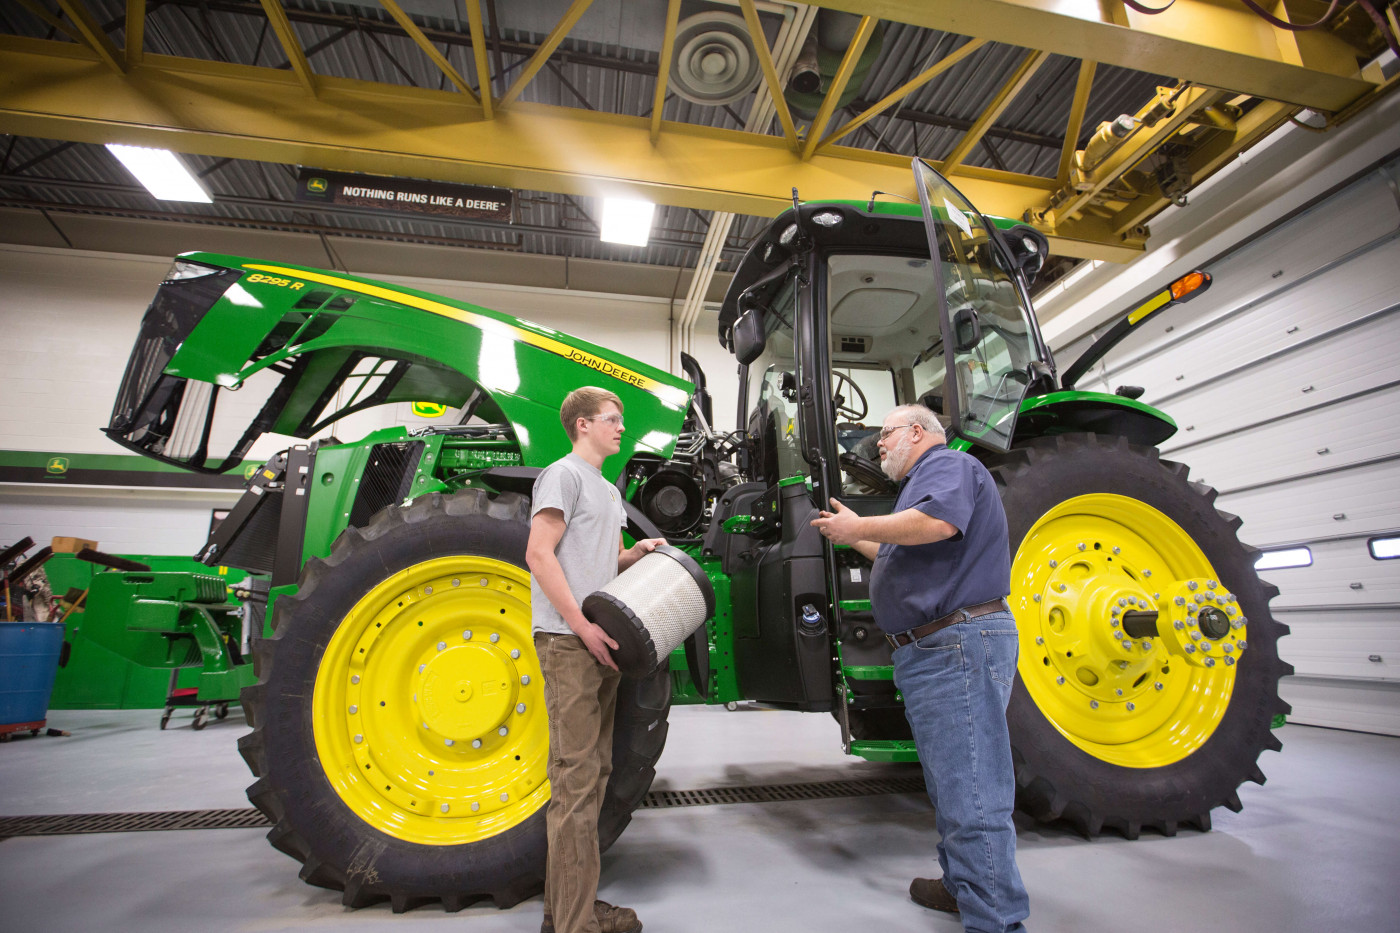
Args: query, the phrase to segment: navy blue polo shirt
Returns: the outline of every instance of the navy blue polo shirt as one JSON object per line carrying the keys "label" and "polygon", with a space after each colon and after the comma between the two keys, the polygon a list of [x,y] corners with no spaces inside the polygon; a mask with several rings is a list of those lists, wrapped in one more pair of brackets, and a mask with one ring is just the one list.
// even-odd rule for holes
{"label": "navy blue polo shirt", "polygon": [[921,545],[881,544],[871,575],[870,592],[874,617],[881,629],[890,633],[903,632],[966,607],[1008,596],[1010,563],[1006,517],[994,481],[987,469],[971,455],[940,445],[923,452],[902,482],[892,513],[912,508],[953,525],[959,532],[950,539]]}

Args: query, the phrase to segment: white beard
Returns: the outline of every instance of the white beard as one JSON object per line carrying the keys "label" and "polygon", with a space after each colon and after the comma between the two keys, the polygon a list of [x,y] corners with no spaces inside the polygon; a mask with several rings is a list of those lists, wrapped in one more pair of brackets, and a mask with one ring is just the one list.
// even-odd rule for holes
{"label": "white beard", "polygon": [[907,430],[892,450],[887,448],[887,454],[881,465],[882,471],[893,480],[897,482],[907,473],[913,440]]}

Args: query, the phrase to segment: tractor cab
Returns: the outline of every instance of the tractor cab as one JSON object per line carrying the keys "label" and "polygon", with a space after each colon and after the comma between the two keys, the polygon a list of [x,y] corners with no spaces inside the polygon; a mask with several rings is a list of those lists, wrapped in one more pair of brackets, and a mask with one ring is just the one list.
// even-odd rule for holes
{"label": "tractor cab", "polygon": [[[1027,392],[1053,389],[1053,365],[1031,314],[1026,288],[1045,254],[1045,238],[1028,226],[989,222],[939,174],[915,161],[921,204],[839,202],[802,205],[781,215],[747,253],[721,312],[720,339],[740,361],[740,422],[749,438],[743,473],[753,480],[727,493],[714,525],[746,514],[739,542],[709,535],[736,592],[736,665],[741,687],[750,698],[782,707],[833,710],[849,728],[845,741],[901,733],[902,717],[891,679],[889,649],[869,613],[869,563],[852,549],[830,545],[809,524],[832,496],[861,514],[886,514],[892,508],[897,487],[881,470],[877,442],[883,418],[896,405],[916,403],[929,407],[943,424],[951,446],[1001,452],[1011,445],[1019,406]],[[795,662],[779,668],[770,663],[775,654]]]}

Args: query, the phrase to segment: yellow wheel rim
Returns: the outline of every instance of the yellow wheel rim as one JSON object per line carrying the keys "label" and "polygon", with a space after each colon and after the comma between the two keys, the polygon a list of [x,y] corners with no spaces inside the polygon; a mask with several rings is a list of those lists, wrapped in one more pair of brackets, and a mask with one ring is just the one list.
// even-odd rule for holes
{"label": "yellow wheel rim", "polygon": [[463,844],[494,836],[524,821],[547,802],[548,726],[541,673],[532,642],[529,573],[510,563],[472,556],[452,556],[421,562],[376,585],[350,610],[328,644],[316,676],[313,698],[313,729],[318,757],[340,799],[367,823],[396,838],[427,845]]}
{"label": "yellow wheel rim", "polygon": [[[1011,601],[1021,638],[1019,673],[1039,711],[1073,744],[1102,760],[1125,767],[1158,768],[1185,758],[1211,737],[1229,706],[1238,658],[1246,648],[1244,619],[1235,596],[1224,589],[1205,554],[1173,519],[1139,500],[1112,494],[1093,494],[1066,500],[1039,518],[1020,545],[1013,564]],[[1142,633],[1141,624],[1156,612],[1155,633]],[[1125,613],[1134,613],[1129,626],[1136,634],[1125,633]]]}

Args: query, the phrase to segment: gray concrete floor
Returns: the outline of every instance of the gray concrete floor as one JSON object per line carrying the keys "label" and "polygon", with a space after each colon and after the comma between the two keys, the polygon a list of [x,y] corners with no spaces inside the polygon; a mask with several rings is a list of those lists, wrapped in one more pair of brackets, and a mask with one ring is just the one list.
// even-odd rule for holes
{"label": "gray concrete floor", "polygon": [[[1400,931],[1400,739],[1291,725],[1282,729],[1284,751],[1263,756],[1268,785],[1242,787],[1243,813],[1216,811],[1213,832],[1087,841],[1072,834],[1023,824],[1018,860],[1031,895],[1031,931],[1270,931]],[[957,932],[957,921],[915,906],[906,895],[909,878],[933,873],[934,816],[926,799],[912,794],[849,799],[710,806],[640,813],[604,859],[601,896],[636,908],[649,933],[899,931]],[[534,933],[540,922],[538,897],[507,911],[479,905],[450,915],[433,906],[394,916],[386,904],[353,912],[340,907],[338,894],[306,886],[297,877],[298,864],[269,847],[261,830],[208,830],[11,838],[0,843],[0,931],[277,931],[281,930],[414,931],[449,929],[463,933]],[[49,724],[73,732],[68,738],[25,737],[0,746],[0,816],[247,807],[244,788],[250,779],[234,745],[246,728],[238,715],[194,733],[185,710],[161,733],[155,711],[54,711]],[[676,708],[655,790],[907,774],[840,755],[835,724],[827,716],[766,711]]]}

